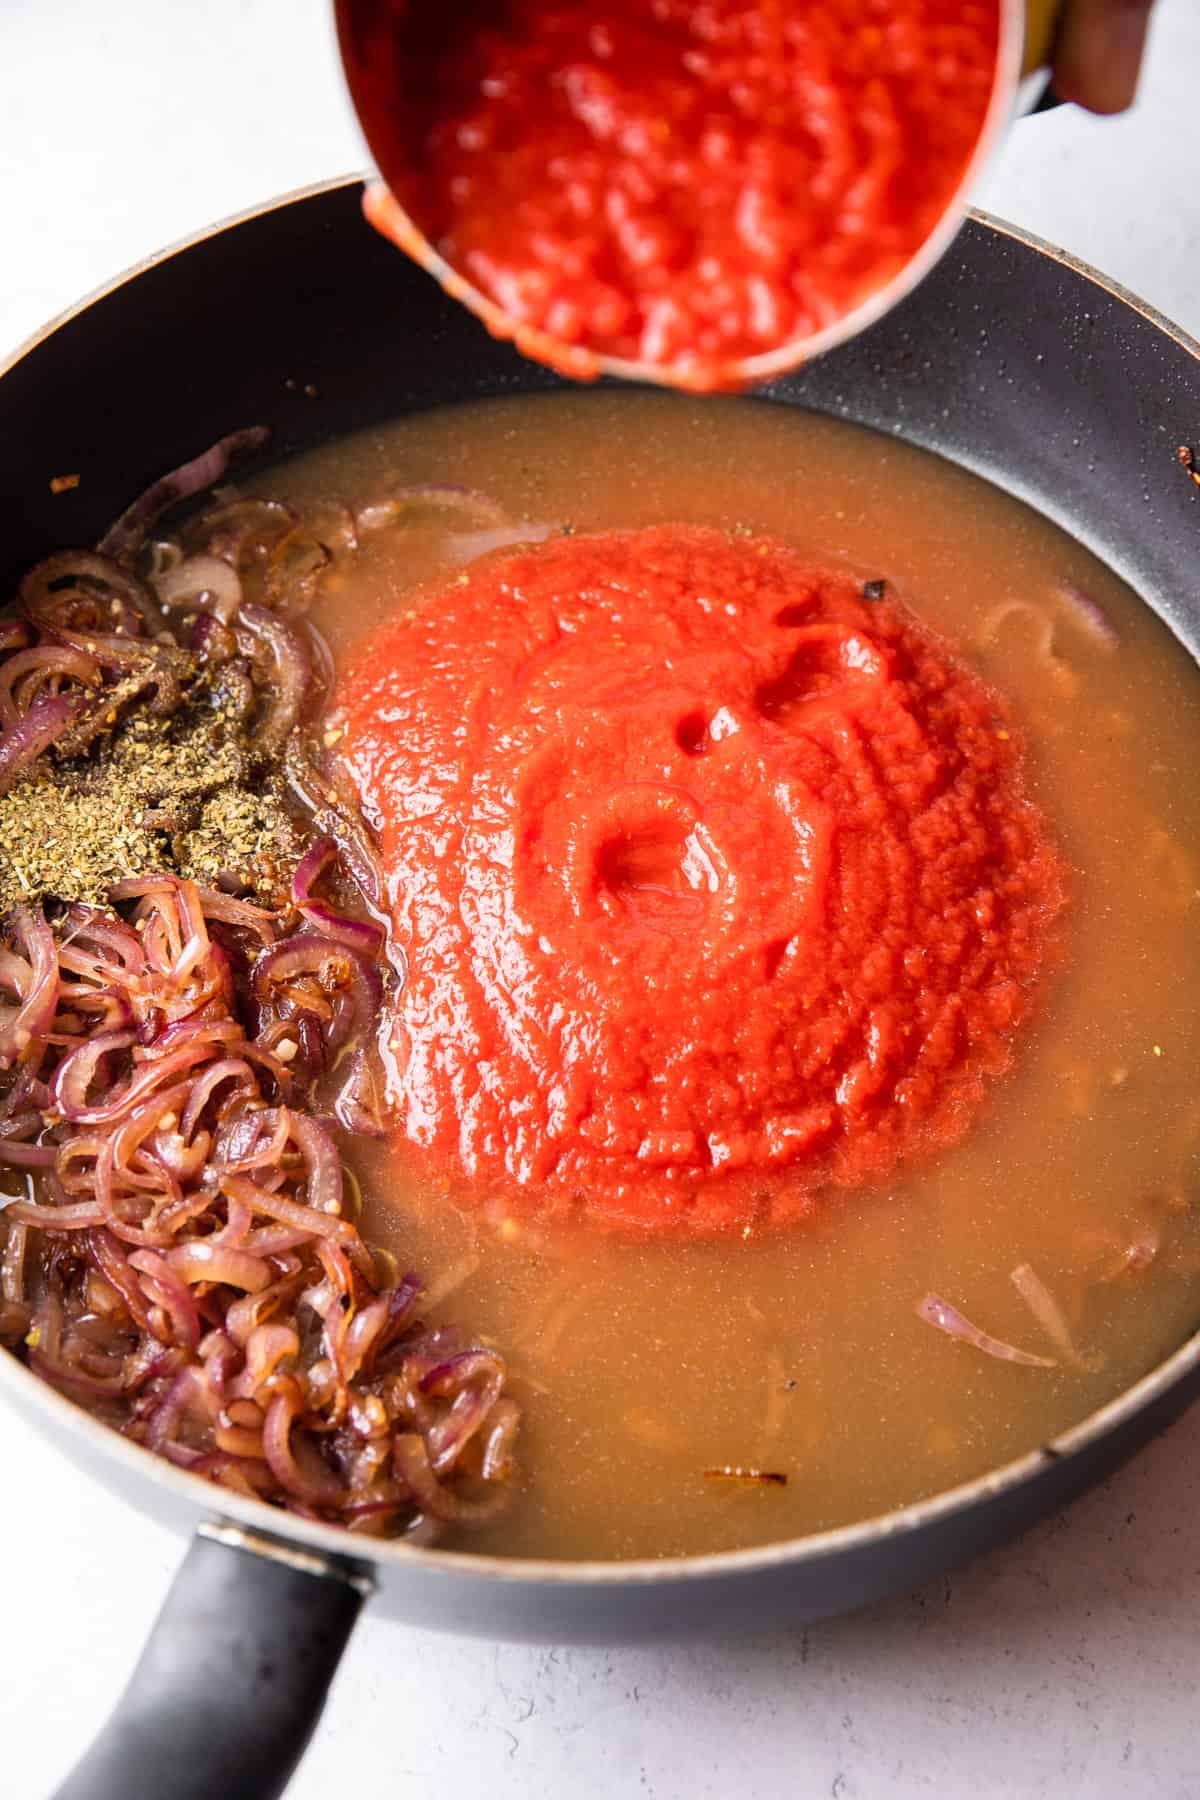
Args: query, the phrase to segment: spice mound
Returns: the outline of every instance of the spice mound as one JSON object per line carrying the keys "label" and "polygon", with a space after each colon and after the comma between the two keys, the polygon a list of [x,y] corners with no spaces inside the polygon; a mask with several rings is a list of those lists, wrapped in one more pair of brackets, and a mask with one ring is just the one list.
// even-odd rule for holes
{"label": "spice mound", "polygon": [[165,717],[142,704],[123,717],[85,755],[40,761],[0,799],[0,908],[45,897],[101,904],[114,883],[154,870],[170,871],[206,884],[231,886],[270,899],[299,859],[301,844],[285,805],[277,778],[267,772],[239,715],[204,678],[190,683],[178,711]]}
{"label": "spice mound", "polygon": [[883,1179],[899,1164],[944,1149],[967,1131],[1035,1001],[1065,898],[1064,866],[1025,787],[1018,734],[1003,702],[880,584],[820,569],[777,541],[680,526],[570,538],[475,567],[369,643],[336,695],[347,768],[380,835],[395,933],[411,972],[394,1010],[395,1112],[406,1139],[469,1197],[506,1191],[513,1207],[579,1212],[623,1229],[689,1234],[784,1225],[808,1213],[821,1189]]}

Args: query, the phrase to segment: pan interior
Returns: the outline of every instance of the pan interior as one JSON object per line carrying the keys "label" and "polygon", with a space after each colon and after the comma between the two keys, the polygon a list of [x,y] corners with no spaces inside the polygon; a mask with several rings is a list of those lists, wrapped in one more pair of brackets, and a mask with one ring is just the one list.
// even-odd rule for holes
{"label": "pan interior", "polygon": [[[260,490],[302,499],[448,481],[484,492],[517,525],[582,532],[676,520],[783,538],[816,562],[882,578],[1009,698],[1028,741],[1031,783],[1073,867],[1068,964],[1035,1031],[968,1141],[929,1167],[822,1207],[815,1223],[785,1237],[727,1245],[628,1245],[585,1230],[499,1241],[469,1208],[454,1208],[411,1156],[359,1153],[373,1231],[410,1264],[465,1273],[442,1309],[513,1350],[526,1404],[530,1500],[471,1546],[531,1557],[694,1555],[843,1526],[967,1481],[1056,1435],[1149,1370],[1193,1329],[1200,1246],[1186,1201],[1197,1126],[1190,1082],[1200,1009],[1186,982],[1200,847],[1200,804],[1188,799],[1189,746],[1200,731],[1200,690],[1190,658],[1131,590],[1076,542],[984,481],[882,433],[762,400],[694,401],[636,391],[514,398],[438,409],[360,434],[270,474]],[[453,529],[433,522],[380,547],[315,615],[340,660],[424,586],[454,577],[466,552]],[[1012,1367],[947,1341],[915,1317],[916,1303],[933,1289],[999,1337],[1060,1361],[1053,1372]],[[1077,1341],[1081,1367],[1069,1366],[1009,1279],[1025,1263],[1055,1292]],[[779,1469],[789,1481],[766,1492],[705,1480],[711,1468]],[[1163,1247],[1152,1272],[1126,1266],[1151,1239]]]}

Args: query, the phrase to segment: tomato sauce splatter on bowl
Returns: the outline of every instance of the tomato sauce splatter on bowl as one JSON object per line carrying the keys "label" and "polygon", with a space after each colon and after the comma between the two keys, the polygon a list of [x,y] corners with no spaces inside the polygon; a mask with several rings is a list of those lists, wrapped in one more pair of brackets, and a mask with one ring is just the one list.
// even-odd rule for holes
{"label": "tomato sauce splatter on bowl", "polygon": [[342,43],[351,89],[381,171],[410,218],[452,269],[501,309],[517,330],[563,347],[652,366],[695,388],[739,384],[745,362],[808,340],[867,302],[914,259],[954,202],[977,148],[994,94],[999,43],[999,0],[584,0],[474,0],[464,8],[388,0],[342,0]]}
{"label": "tomato sauce splatter on bowl", "polygon": [[884,1179],[899,1163],[941,1150],[965,1133],[1035,999],[1065,895],[1064,867],[1025,788],[1018,735],[1002,701],[879,584],[816,568],[783,544],[692,526],[571,537],[477,565],[367,643],[337,695],[348,767],[381,838],[397,938],[410,964],[394,1020],[397,1119],[405,1135],[457,1188],[541,1211],[574,1210],[620,1228],[697,1234],[786,1224],[809,1212],[820,1189]]}

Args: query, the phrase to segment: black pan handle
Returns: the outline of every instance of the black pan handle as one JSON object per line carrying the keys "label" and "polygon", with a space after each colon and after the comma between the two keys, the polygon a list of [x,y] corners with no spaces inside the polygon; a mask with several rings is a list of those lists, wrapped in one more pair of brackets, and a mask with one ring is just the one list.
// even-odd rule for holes
{"label": "black pan handle", "polygon": [[365,1569],[230,1525],[202,1525],[183,1560],[125,1692],[96,1741],[56,1793],[58,1800],[278,1800],[313,1732],[337,1667],[372,1581]]}

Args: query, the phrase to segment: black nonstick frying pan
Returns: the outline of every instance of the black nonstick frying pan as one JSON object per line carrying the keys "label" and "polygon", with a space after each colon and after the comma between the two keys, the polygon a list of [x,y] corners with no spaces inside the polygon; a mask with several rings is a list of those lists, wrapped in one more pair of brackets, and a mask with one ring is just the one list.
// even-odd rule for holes
{"label": "black nonstick frying pan", "polygon": [[[359,1541],[216,1490],[116,1436],[0,1354],[0,1393],[96,1477],[194,1536],[143,1658],[106,1731],[60,1793],[77,1800],[265,1800],[280,1793],[316,1721],[333,1671],[364,1598],[413,1623],[510,1639],[625,1641],[815,1620],[912,1585],[1021,1529],[1104,1474],[1177,1413],[1200,1388],[1200,1335],[1108,1407],[1040,1451],[941,1497],[856,1526],[762,1549],[668,1562],[588,1565],[520,1562]],[[276,457],[411,410],[556,386],[556,378],[498,343],[361,223],[357,182],[339,182],[266,207],[146,264],[56,324],[0,371],[0,592],[55,546],[89,542],[151,478],[240,424],[268,422]],[[772,404],[805,406],[900,434],[984,475],[1065,526],[1127,578],[1195,653],[1200,652],[1200,492],[1178,454],[1200,436],[1200,346],[1072,260],[997,222],[976,216],[920,290],[862,338],[766,391]],[[83,476],[73,494],[51,498],[48,479],[63,470]]]}

